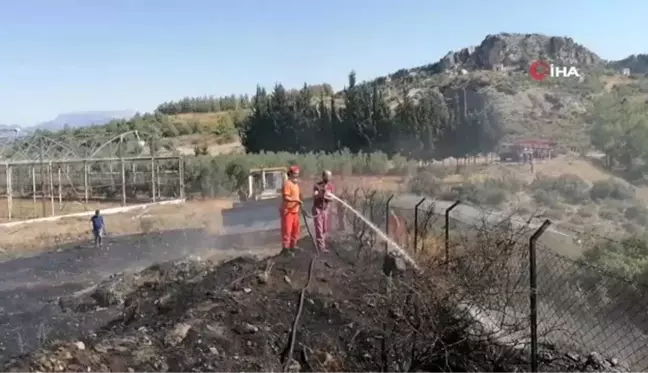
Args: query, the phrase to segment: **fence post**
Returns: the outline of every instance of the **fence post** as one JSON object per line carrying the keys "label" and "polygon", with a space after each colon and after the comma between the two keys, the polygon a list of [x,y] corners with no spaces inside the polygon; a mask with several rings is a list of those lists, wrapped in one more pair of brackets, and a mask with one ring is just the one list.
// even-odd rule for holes
{"label": "fence post", "polygon": [[[389,229],[390,205],[392,198],[393,200],[394,195],[393,194],[387,199],[386,203],[385,212],[385,219],[386,217],[385,224],[385,233],[389,238],[394,239],[390,237],[389,236]],[[385,241],[385,253],[387,253],[389,248],[389,242]]]}
{"label": "fence post", "polygon": [[89,170],[87,161],[84,161],[83,165],[84,175],[84,200],[86,205],[88,204],[89,196]]}
{"label": "fence post", "polygon": [[181,156],[178,157],[179,169],[179,184],[180,192],[179,190],[180,198],[181,199],[185,199],[185,195],[184,170],[184,158]]}
{"label": "fence post", "polygon": [[157,195],[156,188],[156,163],[155,158],[153,155],[151,158],[151,181],[150,179],[151,186],[152,202],[155,203],[156,201],[156,193]]}
{"label": "fence post", "polygon": [[418,214],[420,205],[427,199],[423,198],[415,205],[414,210],[414,240],[413,244],[414,248],[414,253],[416,253],[418,249]]}
{"label": "fence post", "polygon": [[121,187],[121,204],[122,206],[126,206],[127,202],[127,196],[126,179],[126,175],[125,160],[122,156],[120,159],[120,165]]}
{"label": "fence post", "polygon": [[7,217],[10,222],[12,218],[13,197],[12,176],[12,166],[8,163],[5,164],[6,168],[6,177],[7,199]]}
{"label": "fence post", "polygon": [[444,244],[445,248],[445,262],[446,268],[449,264],[449,215],[452,210],[458,205],[462,202],[459,200],[457,200],[450,206],[445,210],[445,240]]}
{"label": "fence post", "polygon": [[57,180],[58,188],[57,186],[58,192],[59,210],[62,210],[63,205],[62,202],[62,174],[61,165],[59,164],[57,168]]}
{"label": "fence post", "polygon": [[54,191],[53,184],[54,186],[53,179],[53,171],[52,162],[50,161],[48,165],[49,188],[50,201],[51,209],[51,216],[56,216],[55,209],[54,195]]}
{"label": "fence post", "polygon": [[537,350],[538,348],[537,323],[537,283],[536,252],[536,243],[540,236],[544,233],[551,223],[549,219],[546,219],[538,229],[532,235],[529,240],[529,257],[530,291],[529,295],[530,299],[530,321],[531,343],[531,372],[538,372]]}

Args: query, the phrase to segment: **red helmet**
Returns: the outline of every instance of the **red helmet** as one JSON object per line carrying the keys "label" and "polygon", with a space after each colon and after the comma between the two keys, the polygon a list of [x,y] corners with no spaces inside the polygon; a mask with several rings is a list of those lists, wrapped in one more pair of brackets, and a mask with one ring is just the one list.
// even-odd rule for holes
{"label": "red helmet", "polygon": [[300,172],[300,168],[296,165],[292,165],[291,167],[290,165],[288,172],[291,174],[298,174]]}

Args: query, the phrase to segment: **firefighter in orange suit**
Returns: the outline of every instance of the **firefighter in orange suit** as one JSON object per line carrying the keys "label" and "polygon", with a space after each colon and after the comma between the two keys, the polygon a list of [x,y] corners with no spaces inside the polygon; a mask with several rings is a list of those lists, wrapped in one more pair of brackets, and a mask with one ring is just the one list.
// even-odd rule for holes
{"label": "firefighter in orange suit", "polygon": [[282,191],[281,221],[282,247],[284,250],[295,249],[300,232],[300,213],[302,204],[300,190],[297,179],[300,171],[298,166],[294,165],[289,168],[287,175],[288,179],[283,182]]}

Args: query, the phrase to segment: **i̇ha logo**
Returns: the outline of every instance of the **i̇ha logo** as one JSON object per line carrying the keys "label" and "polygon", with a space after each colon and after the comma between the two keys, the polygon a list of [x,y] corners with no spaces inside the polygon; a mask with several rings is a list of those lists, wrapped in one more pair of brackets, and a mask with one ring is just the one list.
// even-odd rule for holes
{"label": "i\u0307ha logo", "polygon": [[577,68],[573,66],[569,67],[565,66],[558,66],[549,63],[545,61],[537,60],[530,63],[529,74],[531,78],[536,81],[542,81],[549,77],[555,78],[560,77],[568,78],[571,77],[583,78]]}

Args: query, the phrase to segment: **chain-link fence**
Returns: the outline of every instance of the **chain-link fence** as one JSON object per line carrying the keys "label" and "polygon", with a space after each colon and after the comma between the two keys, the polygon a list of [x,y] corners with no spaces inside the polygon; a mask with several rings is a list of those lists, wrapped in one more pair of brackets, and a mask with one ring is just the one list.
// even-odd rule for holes
{"label": "chain-link fence", "polygon": [[[399,245],[403,255],[412,256],[420,265],[445,267],[448,278],[461,287],[465,309],[488,330],[491,337],[502,343],[529,348],[531,370],[540,371],[552,355],[545,350],[569,351],[574,360],[583,359],[582,354],[601,357],[599,367],[648,370],[648,287],[615,276],[585,263],[580,256],[582,251],[577,238],[552,227],[550,222],[536,223],[512,215],[507,217],[500,212],[482,210],[459,202],[438,201],[411,195],[392,196],[383,194],[353,191],[344,193],[347,200],[375,225],[389,234],[391,241],[387,246]],[[362,219],[354,216],[351,220],[356,235],[373,236],[364,229]],[[365,238],[369,245],[379,243],[380,237]]]}
{"label": "chain-link fence", "polygon": [[538,265],[537,269],[538,315],[538,328],[548,340],[573,346],[588,351],[598,351],[625,363],[634,370],[642,371],[648,368],[648,288],[641,284],[631,282],[579,261],[575,261],[556,253],[554,249],[539,244],[536,248]]}

